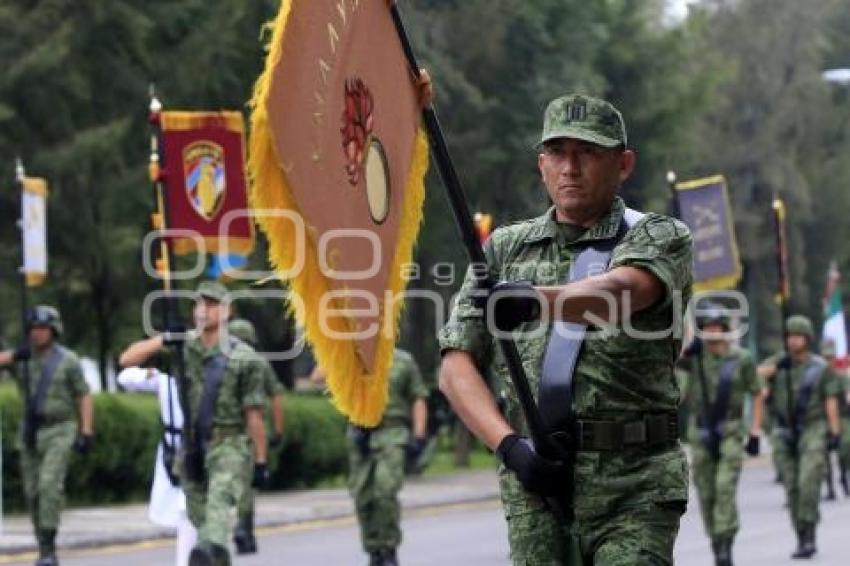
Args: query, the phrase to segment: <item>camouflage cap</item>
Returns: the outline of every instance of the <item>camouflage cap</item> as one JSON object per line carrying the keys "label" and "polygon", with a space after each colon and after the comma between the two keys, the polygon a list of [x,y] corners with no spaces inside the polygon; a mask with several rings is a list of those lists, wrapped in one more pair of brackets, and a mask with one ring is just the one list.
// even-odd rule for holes
{"label": "camouflage cap", "polygon": [[219,282],[208,280],[206,281],[202,281],[199,285],[196,292],[199,298],[201,297],[211,299],[220,302],[227,296],[228,292],[227,288]]}
{"label": "camouflage cap", "polygon": [[609,102],[585,95],[571,94],[552,100],[545,111],[543,129],[541,139],[535,147],[539,147],[552,139],[564,138],[577,139],[610,148],[627,145],[627,137],[625,125],[622,114]]}
{"label": "camouflage cap", "polygon": [[786,322],[786,329],[789,335],[802,335],[806,336],[811,340],[814,336],[814,328],[810,319],[803,315],[795,315],[789,316]]}
{"label": "camouflage cap", "polygon": [[255,327],[250,321],[240,318],[232,319],[228,324],[228,332],[236,337],[252,346],[257,345],[257,335]]}

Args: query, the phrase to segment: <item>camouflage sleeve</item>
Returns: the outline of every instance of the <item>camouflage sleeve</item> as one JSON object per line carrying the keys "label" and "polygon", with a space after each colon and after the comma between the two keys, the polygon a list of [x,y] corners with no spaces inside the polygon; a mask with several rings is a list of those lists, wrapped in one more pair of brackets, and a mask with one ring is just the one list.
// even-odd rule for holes
{"label": "camouflage sleeve", "polygon": [[270,399],[275,396],[283,393],[284,388],[273,368],[267,360],[262,360],[264,368],[264,390],[266,396]]}
{"label": "camouflage sleeve", "polygon": [[762,380],[757,374],[754,361],[751,354],[745,350],[741,356],[740,374],[747,391],[754,396],[759,394],[762,390],[764,386]]}
{"label": "camouflage sleeve", "polygon": [[[472,301],[472,294],[477,288],[471,265],[467,272],[462,286],[458,293],[455,305],[452,309],[449,321],[441,330],[438,337],[441,355],[450,350],[462,350],[472,355],[480,369],[486,368],[490,360],[492,345],[492,339],[486,327],[483,310],[476,307]],[[491,238],[485,246],[485,252],[492,269],[493,263],[493,246]]]}
{"label": "camouflage sleeve", "polygon": [[90,393],[90,389],[84,377],[83,371],[78,359],[75,357],[68,361],[66,368],[68,385],[74,398],[79,398]]}
{"label": "camouflage sleeve", "polygon": [[678,220],[655,214],[648,214],[646,218],[627,234],[623,241],[614,250],[611,262],[611,268],[626,266],[638,267],[649,271],[665,286],[665,298],[653,308],[662,309],[670,305],[676,292],[688,294],[692,283],[692,239],[687,226]]}
{"label": "camouflage sleeve", "polygon": [[824,397],[837,397],[843,394],[843,388],[839,377],[832,367],[828,367],[824,370],[824,374],[822,380],[822,388]]}
{"label": "camouflage sleeve", "polygon": [[242,407],[252,407],[263,406],[266,402],[266,393],[265,388],[266,370],[263,364],[264,361],[255,354],[246,357],[240,369],[242,382]]}

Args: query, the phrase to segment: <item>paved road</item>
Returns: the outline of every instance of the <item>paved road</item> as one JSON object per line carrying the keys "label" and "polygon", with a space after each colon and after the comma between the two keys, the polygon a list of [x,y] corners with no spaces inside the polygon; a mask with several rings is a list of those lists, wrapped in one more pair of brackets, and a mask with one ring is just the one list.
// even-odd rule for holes
{"label": "paved road", "polygon": [[[406,537],[399,557],[405,566],[427,565],[456,566],[504,566],[508,564],[505,526],[497,504],[485,502],[437,507],[407,513],[404,526]],[[795,543],[782,502],[783,497],[780,488],[772,483],[772,472],[765,459],[745,467],[739,500],[742,508],[742,529],[735,550],[736,563],[748,566],[768,566],[801,564],[788,559]],[[366,564],[360,551],[353,519],[338,519],[260,530],[261,554],[248,558],[237,558],[236,566],[280,565],[285,566],[329,566]],[[171,554],[171,541],[159,541],[130,547],[113,547],[96,550],[65,551],[62,558],[62,566],[169,566]],[[824,521],[819,533],[819,556],[809,563],[821,566],[848,565],[847,550],[850,545],[850,498],[823,505]],[[708,543],[702,530],[697,508],[694,502],[684,519],[676,550],[677,564],[688,566],[709,566],[713,564]],[[0,558],[0,564],[32,564],[31,559],[14,561]]]}

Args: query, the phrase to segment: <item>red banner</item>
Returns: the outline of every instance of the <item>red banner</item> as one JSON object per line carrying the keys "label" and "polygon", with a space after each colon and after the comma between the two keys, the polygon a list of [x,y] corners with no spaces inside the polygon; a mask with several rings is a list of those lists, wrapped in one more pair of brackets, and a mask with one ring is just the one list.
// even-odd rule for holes
{"label": "red banner", "polygon": [[[196,234],[196,238],[177,236],[172,238],[174,253],[181,255],[199,251],[198,239],[203,240],[206,254],[223,252],[242,255],[250,254],[254,246],[254,231],[247,201],[243,118],[240,112],[163,112],[160,119],[161,135],[161,149],[164,160],[164,179],[166,191],[167,228],[171,230],[185,230]],[[233,211],[247,211],[237,216]]]}

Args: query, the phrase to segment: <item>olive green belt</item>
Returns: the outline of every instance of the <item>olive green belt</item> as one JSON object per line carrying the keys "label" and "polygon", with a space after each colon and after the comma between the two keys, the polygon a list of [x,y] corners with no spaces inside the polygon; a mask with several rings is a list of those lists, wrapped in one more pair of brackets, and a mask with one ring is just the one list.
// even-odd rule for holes
{"label": "olive green belt", "polygon": [[679,438],[678,415],[674,412],[667,413],[648,413],[637,419],[624,421],[579,419],[575,422],[574,437],[576,451],[616,451],[632,448],[661,449],[671,447],[677,444]]}

